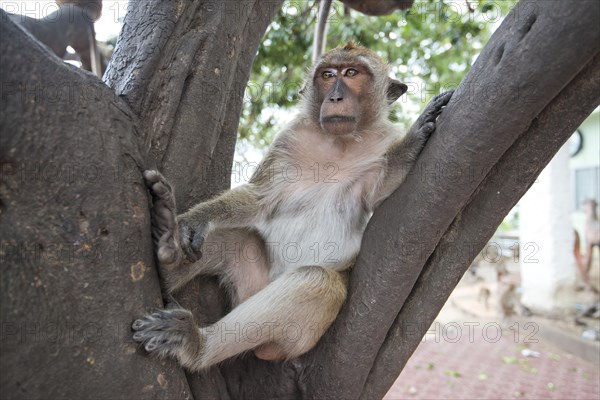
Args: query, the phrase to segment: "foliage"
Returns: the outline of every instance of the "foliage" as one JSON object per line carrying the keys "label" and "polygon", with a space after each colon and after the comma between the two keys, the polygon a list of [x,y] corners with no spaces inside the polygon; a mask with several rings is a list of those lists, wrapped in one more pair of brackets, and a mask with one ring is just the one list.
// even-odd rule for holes
{"label": "foliage", "polygon": [[[443,89],[455,87],[460,81],[493,31],[517,0],[497,1],[488,0],[463,2],[444,0],[418,0],[408,12],[397,12],[389,16],[379,17],[370,17],[352,10],[345,9],[342,3],[334,1],[329,16],[328,49],[351,40],[355,40],[380,54],[392,65],[392,73],[409,85],[409,92],[398,101],[391,111],[391,119],[406,126],[431,97]],[[298,1],[288,0],[284,4],[265,36],[253,65],[239,129],[241,141],[239,149],[251,147],[264,148],[270,141],[277,128],[290,119],[292,115],[289,108],[297,102],[304,73],[310,65],[318,2],[302,0]]]}

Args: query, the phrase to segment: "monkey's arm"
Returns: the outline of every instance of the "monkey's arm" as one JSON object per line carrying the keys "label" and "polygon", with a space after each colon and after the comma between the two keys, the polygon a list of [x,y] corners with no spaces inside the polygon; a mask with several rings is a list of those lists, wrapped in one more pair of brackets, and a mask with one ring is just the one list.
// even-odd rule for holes
{"label": "monkey's arm", "polygon": [[208,231],[216,227],[247,227],[258,213],[258,203],[252,185],[246,184],[225,192],[214,199],[199,204],[177,217],[177,222],[179,226],[180,245],[190,260],[195,261],[200,254],[200,248]]}
{"label": "monkey's arm", "polygon": [[377,193],[374,203],[375,208],[396,189],[399,187],[411,170],[430,136],[434,131],[436,127],[435,121],[452,96],[453,91],[447,91],[433,98],[411,128],[406,136],[392,144],[386,153],[387,165],[386,173],[383,183]]}

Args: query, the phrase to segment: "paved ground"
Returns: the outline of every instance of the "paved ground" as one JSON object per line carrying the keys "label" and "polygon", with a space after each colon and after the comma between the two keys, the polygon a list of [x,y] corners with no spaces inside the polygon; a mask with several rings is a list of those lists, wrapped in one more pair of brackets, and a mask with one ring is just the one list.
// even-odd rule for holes
{"label": "paved ground", "polygon": [[[475,309],[476,300],[471,299],[471,304],[465,300],[475,295],[464,295],[474,289],[464,285],[462,295],[463,307],[455,301],[461,297],[459,286],[424,340],[415,352],[400,376],[386,396],[386,400],[413,399],[580,399],[600,400],[600,367],[559,349],[534,331],[538,326],[535,321],[528,326],[523,326],[528,320],[519,319],[519,325],[514,325],[515,321],[504,321],[492,318],[480,309],[476,313],[467,312]],[[600,357],[600,352],[596,349],[592,357]]]}
{"label": "paved ground", "polygon": [[[437,344],[435,335],[428,335],[418,348],[398,379],[386,396],[387,400],[406,399],[590,399],[596,400],[600,399],[600,375],[597,367],[542,342],[525,344],[523,335],[518,343],[513,338],[514,331],[504,331],[498,341],[494,342],[497,331],[493,325],[488,326],[486,338],[482,329],[475,329],[469,339],[469,326],[463,325],[460,340],[453,343],[459,330],[447,330],[446,339],[439,333]],[[523,349],[539,352],[539,357],[527,357],[522,354]]]}

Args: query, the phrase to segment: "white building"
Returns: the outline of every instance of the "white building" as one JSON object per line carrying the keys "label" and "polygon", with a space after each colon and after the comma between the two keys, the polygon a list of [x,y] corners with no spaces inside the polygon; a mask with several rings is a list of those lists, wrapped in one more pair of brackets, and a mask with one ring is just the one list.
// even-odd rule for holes
{"label": "white building", "polygon": [[[599,184],[600,156],[600,109],[596,109],[583,123],[573,137],[556,155],[519,203],[519,219],[521,251],[520,258],[522,293],[521,303],[538,314],[554,315],[574,312],[575,303],[590,300],[590,293],[575,291],[581,280],[573,252],[576,228],[581,240],[581,251],[585,253],[585,217],[582,206],[584,200],[592,198],[600,200]],[[599,287],[597,265],[592,270],[592,285]],[[597,249],[594,258],[598,259]]]}

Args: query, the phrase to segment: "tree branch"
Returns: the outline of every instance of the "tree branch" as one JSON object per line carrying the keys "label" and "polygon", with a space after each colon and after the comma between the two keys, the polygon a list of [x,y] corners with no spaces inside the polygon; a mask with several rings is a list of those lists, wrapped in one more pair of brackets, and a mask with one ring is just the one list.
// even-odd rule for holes
{"label": "tree branch", "polygon": [[[268,0],[184,1],[158,0],[135,3],[126,16],[124,28],[118,43],[114,61],[106,74],[108,84],[127,100],[139,114],[144,135],[144,151],[149,154],[148,164],[161,170],[174,186],[178,210],[185,211],[198,202],[208,199],[229,188],[238,124],[250,69],[261,38],[281,5],[282,0]],[[177,301],[192,310],[199,321],[215,321],[225,312],[224,303],[214,279],[199,277],[183,290]],[[227,397],[227,386],[217,368],[203,374],[187,374],[195,398]]]}
{"label": "tree branch", "polygon": [[[493,36],[460,86],[438,123],[438,131],[430,141],[418,161],[415,170],[398,191],[376,211],[366,231],[355,269],[351,275],[349,297],[333,327],[306,360],[312,371],[307,397],[316,398],[338,397],[351,399],[361,392],[387,334],[426,262],[455,218],[466,205],[485,176],[552,99],[572,80],[598,51],[588,43],[596,43],[600,38],[596,24],[598,3],[594,1],[572,3],[521,1],[508,16]],[[537,147],[546,147],[546,137],[537,137]],[[468,227],[473,230],[482,229],[480,222]],[[512,190],[525,184],[517,182]]]}
{"label": "tree branch", "polygon": [[145,149],[150,155],[149,163],[159,168],[174,186],[178,208],[182,211],[229,188],[232,163],[240,112],[251,65],[264,32],[280,7],[282,0],[207,1],[174,2],[170,0],[158,0],[145,3],[134,3],[133,9],[127,13],[124,27],[115,52],[115,60],[107,71],[107,83],[129,102],[140,115],[145,136]]}
{"label": "tree branch", "polygon": [[[551,159],[581,123],[600,103],[600,52],[539,115],[525,134],[520,137],[502,157],[478,188],[469,202],[457,216],[430,257],[400,313],[396,318],[376,358],[361,397],[367,399],[383,397],[396,379],[455,287],[479,251],[485,245],[505,216],[524,194]],[[545,145],[539,144],[542,139]]]}

